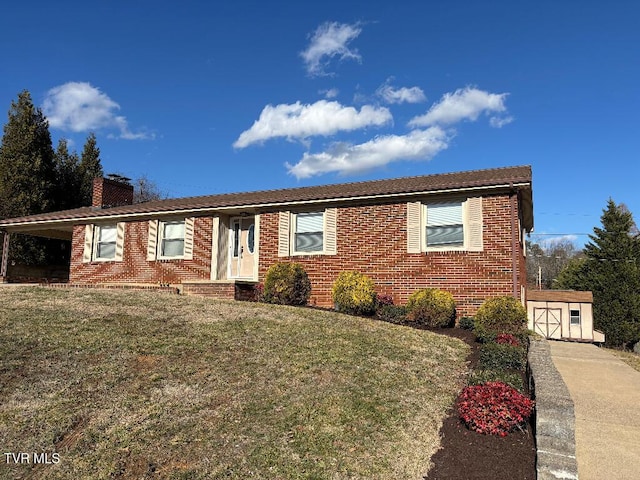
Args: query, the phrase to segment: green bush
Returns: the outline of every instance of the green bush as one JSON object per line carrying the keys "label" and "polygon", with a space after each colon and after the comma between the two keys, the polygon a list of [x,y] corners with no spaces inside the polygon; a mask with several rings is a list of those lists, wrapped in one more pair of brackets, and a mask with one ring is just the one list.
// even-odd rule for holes
{"label": "green bush", "polygon": [[407,308],[403,306],[389,305],[384,305],[377,310],[377,314],[379,318],[388,322],[399,324],[406,322]]}
{"label": "green bush", "polygon": [[308,276],[302,265],[295,263],[276,263],[269,268],[265,277],[262,298],[264,302],[285,305],[306,305],[309,299],[311,291],[311,284]]}
{"label": "green bush", "polygon": [[462,329],[470,330],[474,330],[475,326],[475,321],[473,317],[462,317],[459,321],[459,327]]}
{"label": "green bush", "polygon": [[471,374],[468,381],[468,385],[480,385],[488,382],[499,381],[511,386],[520,392],[525,393],[524,382],[521,374],[502,370],[477,370]]}
{"label": "green bush", "polygon": [[376,308],[376,295],[373,281],[368,277],[360,272],[350,271],[346,271],[340,273],[333,285],[332,292],[332,296],[335,307],[338,311],[351,314],[358,314],[369,315],[374,313]]}
{"label": "green bush", "polygon": [[427,288],[415,292],[409,297],[407,305],[408,314],[407,315],[408,320],[431,327],[445,327],[451,325],[455,318],[455,302],[451,293],[437,289],[431,289]]}
{"label": "green bush", "polygon": [[480,350],[480,360],[479,364],[481,369],[492,370],[523,370],[526,363],[526,351],[524,347],[493,343],[491,342],[483,345]]}
{"label": "green bush", "polygon": [[523,332],[526,328],[527,322],[527,313],[525,308],[515,297],[503,296],[489,299],[485,301],[477,311],[475,319],[476,332],[480,340],[489,341],[495,339],[497,334],[504,333],[518,334]]}

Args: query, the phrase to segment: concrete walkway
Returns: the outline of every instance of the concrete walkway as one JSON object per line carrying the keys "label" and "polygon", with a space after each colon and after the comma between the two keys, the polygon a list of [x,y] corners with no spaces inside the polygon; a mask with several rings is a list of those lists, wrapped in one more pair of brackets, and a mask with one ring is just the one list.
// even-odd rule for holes
{"label": "concrete walkway", "polygon": [[551,356],[556,367],[566,384],[574,402],[576,455],[579,480],[600,480],[604,479],[631,480],[640,479],[640,373],[629,366],[607,351],[590,344],[550,341]]}

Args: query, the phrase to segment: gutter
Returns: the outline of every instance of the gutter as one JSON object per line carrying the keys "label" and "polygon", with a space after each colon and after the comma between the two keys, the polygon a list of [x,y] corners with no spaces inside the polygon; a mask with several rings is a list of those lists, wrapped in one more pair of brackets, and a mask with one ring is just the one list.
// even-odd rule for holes
{"label": "gutter", "polygon": [[0,229],[4,229],[21,226],[28,226],[68,224],[91,223],[95,221],[158,217],[158,216],[221,212],[232,210],[242,210],[305,205],[310,205],[359,201],[363,200],[386,199],[465,192],[471,192],[481,190],[495,190],[509,188],[513,192],[514,188],[531,186],[531,182],[521,182],[516,184],[512,183],[490,186],[468,187],[463,188],[400,193],[380,195],[367,195],[352,197],[294,201],[288,202],[278,202],[212,207],[191,208],[179,210],[168,210],[117,214],[113,215],[106,215],[66,218],[62,219],[29,221],[4,224],[0,223]]}

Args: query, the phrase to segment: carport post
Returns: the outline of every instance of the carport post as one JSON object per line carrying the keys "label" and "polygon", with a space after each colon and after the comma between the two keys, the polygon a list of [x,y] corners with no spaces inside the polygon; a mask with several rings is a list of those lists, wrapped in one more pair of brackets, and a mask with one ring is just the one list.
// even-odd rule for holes
{"label": "carport post", "polygon": [[2,257],[0,267],[0,282],[6,283],[7,279],[7,273],[8,257],[9,249],[10,235],[8,232],[4,232],[3,236]]}

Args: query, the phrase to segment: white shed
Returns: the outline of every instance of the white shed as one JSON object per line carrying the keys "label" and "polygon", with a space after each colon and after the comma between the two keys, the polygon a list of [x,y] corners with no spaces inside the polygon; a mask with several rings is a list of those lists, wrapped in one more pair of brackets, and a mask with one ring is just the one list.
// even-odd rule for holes
{"label": "white shed", "polygon": [[592,307],[593,299],[592,291],[556,290],[527,290],[527,299],[528,328],[541,335],[551,339],[562,339],[576,341],[601,343],[605,342],[605,334],[593,329],[593,311]]}

